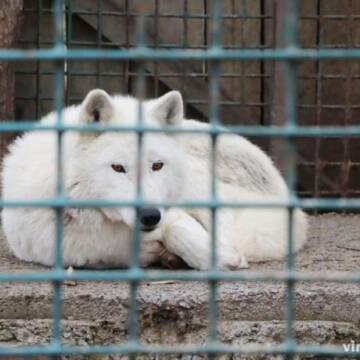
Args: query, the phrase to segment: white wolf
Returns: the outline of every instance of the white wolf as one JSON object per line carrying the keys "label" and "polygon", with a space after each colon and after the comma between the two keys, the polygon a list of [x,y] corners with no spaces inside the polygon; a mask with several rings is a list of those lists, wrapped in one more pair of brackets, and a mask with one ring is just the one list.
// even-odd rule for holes
{"label": "white wolf", "polygon": [[[123,201],[130,201],[136,196],[137,182],[138,138],[136,134],[111,132],[95,133],[66,132],[64,136],[63,158],[64,170],[64,192],[66,197],[74,200],[97,199]],[[210,172],[211,142],[208,134],[187,134],[167,135],[163,133],[144,134],[140,168],[141,172],[143,199],[155,203],[165,202],[204,201],[211,199],[211,177]],[[65,266],[90,267],[121,267],[129,265],[135,213],[132,208],[67,209],[64,214],[63,245],[63,261]],[[217,242],[218,264],[221,269],[236,269],[247,266],[247,261],[260,261],[283,258],[287,253],[288,215],[285,209],[232,208],[217,211]],[[139,213],[139,221],[142,227],[140,262],[143,267],[157,261],[163,248],[180,257],[190,266],[196,269],[208,269],[210,265],[211,241],[211,217],[208,209],[180,209],[144,208]],[[242,137],[229,134],[219,136],[216,151],[216,183],[218,198],[225,201],[253,202],[284,201],[288,198],[288,190],[281,176],[265,153]],[[56,195],[56,136],[54,132],[39,132],[33,131],[16,139],[4,160],[2,179],[4,200],[49,200]],[[18,258],[48,265],[54,264],[55,214],[53,210],[41,208],[5,208],[2,213],[2,223],[8,244]],[[65,108],[62,113],[62,121],[67,124],[82,124],[96,122],[103,124],[134,125],[138,120],[139,101],[133,97],[109,96],[104,90],[91,90],[81,105]],[[179,92],[173,91],[157,99],[143,102],[143,115],[146,125],[158,127],[173,126],[198,129],[209,126],[194,120],[184,120],[182,98]],[[298,250],[306,240],[307,219],[303,212],[297,209],[294,213],[294,251]],[[52,112],[41,120],[42,125],[55,123],[56,114]]]}

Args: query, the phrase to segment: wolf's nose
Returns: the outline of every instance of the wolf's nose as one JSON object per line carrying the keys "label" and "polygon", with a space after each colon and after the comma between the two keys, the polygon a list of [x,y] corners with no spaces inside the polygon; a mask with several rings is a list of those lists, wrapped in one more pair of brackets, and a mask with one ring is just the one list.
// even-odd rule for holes
{"label": "wolf's nose", "polygon": [[152,228],[154,227],[160,222],[161,218],[161,214],[159,210],[155,208],[144,208],[139,211],[139,219],[141,224],[146,228]]}

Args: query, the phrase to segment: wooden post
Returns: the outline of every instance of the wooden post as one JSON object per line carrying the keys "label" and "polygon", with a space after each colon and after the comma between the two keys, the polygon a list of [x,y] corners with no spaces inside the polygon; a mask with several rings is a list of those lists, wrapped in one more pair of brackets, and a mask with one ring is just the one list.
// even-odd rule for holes
{"label": "wooden post", "polygon": [[[23,0],[0,0],[0,48],[5,49],[13,47],[16,41],[21,23],[21,18],[23,6]],[[0,121],[8,121],[14,119],[14,107],[15,85],[15,76],[13,66],[14,64],[10,62],[0,62]],[[11,138],[8,133],[0,136],[0,151],[1,159]]]}

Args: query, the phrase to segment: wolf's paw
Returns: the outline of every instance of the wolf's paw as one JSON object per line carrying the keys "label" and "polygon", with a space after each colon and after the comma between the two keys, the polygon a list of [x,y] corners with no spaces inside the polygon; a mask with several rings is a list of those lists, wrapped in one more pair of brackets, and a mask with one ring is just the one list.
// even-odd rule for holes
{"label": "wolf's paw", "polygon": [[158,241],[153,241],[151,242],[142,242],[141,245],[140,258],[140,262],[141,266],[146,267],[150,265],[152,265],[158,262],[159,258],[159,254],[163,251],[163,245]]}
{"label": "wolf's paw", "polygon": [[184,210],[175,208],[171,208],[165,212],[163,222],[162,220],[161,228],[165,231],[170,228],[177,222],[183,218],[185,213]]}
{"label": "wolf's paw", "polygon": [[179,257],[178,256],[171,253],[166,249],[164,248],[162,252],[160,254],[160,263],[162,267],[170,269],[183,269],[188,268],[188,265]]}
{"label": "wolf's paw", "polygon": [[231,271],[249,268],[248,262],[244,256],[232,255],[231,256],[227,256],[222,258],[223,259],[219,259],[219,268],[224,271]]}

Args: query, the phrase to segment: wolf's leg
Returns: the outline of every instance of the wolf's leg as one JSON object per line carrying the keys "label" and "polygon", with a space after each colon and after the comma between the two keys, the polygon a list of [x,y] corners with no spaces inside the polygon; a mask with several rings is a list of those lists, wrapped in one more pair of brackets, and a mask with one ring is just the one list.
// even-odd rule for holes
{"label": "wolf's leg", "polygon": [[146,267],[152,265],[160,265],[166,268],[171,269],[175,269],[186,268],[186,264],[184,262],[181,258],[171,253],[166,249],[161,241],[162,237],[162,232],[159,228],[154,231],[147,233],[143,233],[141,244],[140,253],[140,263],[142,267]]}
{"label": "wolf's leg", "polygon": [[[205,270],[210,269],[211,243],[211,238],[209,232],[193,217],[182,210],[173,209],[169,210],[164,220],[163,229],[163,242],[166,249],[180,257],[191,267],[196,269]],[[232,245],[229,240],[219,236],[217,244],[217,249],[218,265],[220,269],[227,270],[232,270],[247,267],[246,261]]]}

